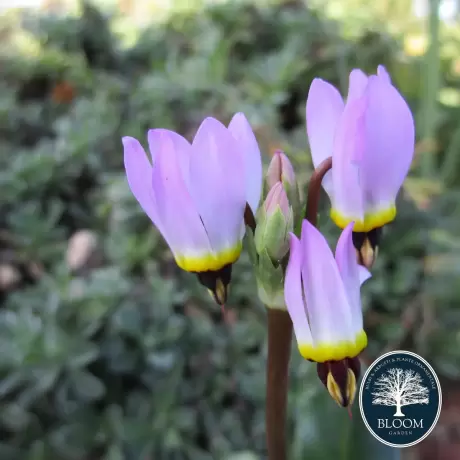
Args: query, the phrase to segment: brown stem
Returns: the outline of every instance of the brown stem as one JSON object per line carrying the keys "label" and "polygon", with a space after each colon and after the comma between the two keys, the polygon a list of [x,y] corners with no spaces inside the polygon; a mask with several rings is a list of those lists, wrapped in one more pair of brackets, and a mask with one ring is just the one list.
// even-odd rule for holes
{"label": "brown stem", "polygon": [[305,217],[312,225],[317,226],[317,220],[319,197],[321,187],[321,183],[325,175],[332,167],[332,157],[328,157],[316,168],[311,177],[308,188],[307,202],[306,207]]}
{"label": "brown stem", "polygon": [[268,456],[268,460],[286,460],[286,418],[290,354],[292,334],[292,323],[287,311],[267,308],[268,320],[268,361],[266,377],[267,390],[266,391],[266,429]]}
{"label": "brown stem", "polygon": [[[268,320],[268,356],[266,382],[266,429],[268,456],[268,460],[287,460],[286,437],[286,419],[290,355],[292,335],[292,324],[288,311],[267,308]],[[313,173],[309,184],[306,211],[306,218],[316,227],[319,195],[323,177],[332,166],[332,159],[328,157]],[[245,212],[245,221],[248,225]]]}

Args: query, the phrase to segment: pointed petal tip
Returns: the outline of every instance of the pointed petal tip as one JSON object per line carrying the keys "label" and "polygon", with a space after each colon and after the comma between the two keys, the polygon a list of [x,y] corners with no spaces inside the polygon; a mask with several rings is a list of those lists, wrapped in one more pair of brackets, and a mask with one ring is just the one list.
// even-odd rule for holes
{"label": "pointed petal tip", "polygon": [[254,131],[248,119],[243,112],[236,112],[233,116],[228,125],[228,130],[238,139],[243,142],[243,147],[245,148],[256,149],[259,156],[260,156],[260,153],[256,138],[255,139]]}
{"label": "pointed petal tip", "polygon": [[217,126],[219,127],[219,128],[223,126],[226,130],[228,128],[219,121],[219,120],[211,116],[207,116],[209,117],[204,118],[199,127],[197,131],[199,131],[205,128],[208,129],[212,129]]}
{"label": "pointed petal tip", "polygon": [[254,134],[254,131],[248,119],[243,112],[236,112],[233,116],[228,125],[228,129],[234,136],[238,140],[242,143],[242,147],[246,149],[255,150],[259,157],[260,153],[257,141]]}
{"label": "pointed petal tip", "polygon": [[147,134],[148,138],[150,136],[155,136],[163,132],[167,132],[168,130],[160,128],[150,128],[152,129],[148,129]]}
{"label": "pointed petal tip", "polygon": [[361,69],[355,68],[350,71],[349,78],[352,78],[352,76],[361,77],[359,78],[366,77],[367,79],[367,76]]}
{"label": "pointed petal tip", "polygon": [[139,144],[139,142],[136,138],[129,136],[123,136],[121,139],[123,146],[126,148],[135,144]]}
{"label": "pointed petal tip", "polygon": [[162,138],[181,137],[183,137],[182,136],[174,131],[168,129],[162,128],[152,128],[147,131],[147,136],[149,139],[158,137]]}
{"label": "pointed petal tip", "polygon": [[378,77],[391,84],[391,79],[389,74],[387,70],[384,66],[380,64],[377,68],[377,73]]}
{"label": "pointed petal tip", "polygon": [[344,230],[353,229],[355,222],[356,221],[352,221],[348,224],[347,225]]}
{"label": "pointed petal tip", "polygon": [[359,269],[358,267],[359,273],[359,277],[360,285],[361,285],[366,282],[366,281],[372,277],[372,274],[365,266],[359,265]]}
{"label": "pointed petal tip", "polygon": [[136,138],[129,136],[124,136],[121,138],[124,152],[124,162],[127,173],[133,172],[134,165],[144,164],[144,167],[151,167],[151,163],[148,159],[144,148],[140,142]]}
{"label": "pointed petal tip", "polygon": [[280,150],[276,150],[273,155],[268,167],[266,175],[266,179],[268,184],[270,188],[275,186],[276,182],[280,181],[289,186],[295,186],[296,182],[296,176],[292,164],[287,156],[284,152]]}
{"label": "pointed petal tip", "polygon": [[308,232],[315,231],[315,229],[318,233],[318,231],[315,226],[310,223],[307,219],[305,219],[302,221],[301,234],[302,239],[304,238],[304,234],[307,234]]}
{"label": "pointed petal tip", "polygon": [[228,128],[224,124],[214,117],[208,116],[202,121],[197,130],[193,140],[192,145],[194,145],[198,142],[203,142],[203,140],[208,138],[213,137],[220,140],[224,136],[223,131],[228,132]]}
{"label": "pointed petal tip", "polygon": [[288,218],[289,210],[289,203],[287,195],[282,183],[278,181],[270,190],[264,202],[264,206],[267,216],[271,216],[277,209],[279,207],[286,218]]}
{"label": "pointed petal tip", "polygon": [[366,89],[369,79],[369,78],[362,70],[358,69],[353,69],[349,75],[349,86],[347,98],[347,102],[352,101],[358,99],[362,97]]}
{"label": "pointed petal tip", "polygon": [[310,86],[308,93],[307,100],[307,106],[308,104],[308,100],[313,94],[317,92],[321,92],[325,90],[332,90],[330,89],[337,91],[337,90],[334,85],[333,85],[327,81],[321,78],[314,78],[311,83]]}
{"label": "pointed petal tip", "polygon": [[331,85],[327,81],[321,78],[317,77],[312,80],[312,82],[310,88],[314,85],[316,85],[315,86],[324,84],[327,85]]}
{"label": "pointed petal tip", "polygon": [[291,242],[294,239],[298,240],[296,239],[298,239],[294,232],[289,232],[289,238]]}
{"label": "pointed petal tip", "polygon": [[[342,265],[343,259],[347,260],[350,255],[350,251],[352,251],[354,257],[355,252],[353,240],[353,232],[354,222],[350,222],[342,231],[339,237],[336,245],[335,256],[336,260],[339,265]],[[347,265],[346,261],[343,265]]]}
{"label": "pointed petal tip", "polygon": [[220,124],[221,122],[217,119],[216,118],[211,116],[208,116],[204,118],[202,124],[205,123],[212,123],[216,122]]}
{"label": "pointed petal tip", "polygon": [[191,146],[189,141],[180,134],[172,130],[161,128],[148,129],[147,135],[150,152],[154,160],[161,152],[165,145],[169,146],[177,152],[181,152],[183,154],[189,155],[189,150]]}
{"label": "pointed petal tip", "polygon": [[348,223],[342,231],[341,236],[342,238],[349,239],[351,240],[355,223],[353,220],[352,222]]}
{"label": "pointed petal tip", "polygon": [[[324,92],[333,91],[334,93],[338,91],[336,87],[327,81],[321,78],[314,78],[311,83],[310,86],[307,97],[307,108],[308,106],[308,101],[314,96],[319,92],[323,98],[324,96]],[[328,94],[326,92],[326,97]],[[316,96],[319,97],[321,96]]]}
{"label": "pointed petal tip", "polygon": [[249,122],[247,118],[243,112],[238,112],[233,115],[233,116],[230,123],[234,120],[241,121],[246,123],[249,124]]}
{"label": "pointed petal tip", "polygon": [[333,254],[326,238],[317,227],[310,222],[305,218],[302,223],[301,236],[300,240],[305,247],[308,247],[308,252],[314,253],[316,258],[316,256],[329,259],[329,258],[333,259]]}
{"label": "pointed petal tip", "polygon": [[165,140],[170,138],[171,131],[165,129],[159,128],[152,128],[147,131],[147,135],[150,151],[153,152],[156,150],[160,151],[159,146],[165,142]]}
{"label": "pointed petal tip", "polygon": [[298,237],[296,236],[294,232],[289,232],[289,239],[290,249],[292,250],[296,244],[298,244],[300,241]]}
{"label": "pointed petal tip", "polygon": [[235,130],[238,131],[242,129],[245,130],[249,129],[252,133],[252,128],[247,118],[243,112],[236,112],[232,117],[228,125],[228,129],[232,132]]}

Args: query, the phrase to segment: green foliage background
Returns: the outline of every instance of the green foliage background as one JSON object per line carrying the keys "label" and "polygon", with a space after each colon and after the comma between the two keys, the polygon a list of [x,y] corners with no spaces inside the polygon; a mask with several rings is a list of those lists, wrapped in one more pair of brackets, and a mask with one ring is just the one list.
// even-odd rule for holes
{"label": "green foliage background", "polygon": [[[212,114],[225,122],[237,111],[244,111],[254,127],[267,161],[277,147],[291,156],[304,191],[311,168],[304,124],[304,105],[311,79],[320,76],[346,90],[348,72],[355,66],[372,73],[378,64],[385,64],[415,112],[418,124],[420,154],[401,197],[398,218],[386,231],[372,280],[363,289],[369,345],[364,361],[370,361],[385,351],[404,347],[420,353],[431,362],[445,382],[460,378],[459,244],[459,106],[439,103],[432,78],[425,81],[427,58],[404,55],[400,37],[363,29],[349,39],[340,25],[295,2],[263,8],[232,2],[192,14],[176,14],[164,24],[153,24],[136,37],[136,28],[125,18],[107,18],[91,5],[84,5],[78,16],[6,15],[0,24],[5,44],[0,60],[0,265],[15,273],[15,281],[0,285],[0,458],[7,460],[204,460],[211,459],[250,460],[264,458],[265,312],[257,297],[247,254],[235,265],[227,322],[194,277],[176,268],[167,248],[130,193],[123,173],[121,135],[132,135],[144,142],[148,127],[169,127],[191,137],[203,117]],[[291,459],[396,458],[400,453],[377,444],[362,426],[358,411],[351,422],[318,382],[314,366],[301,360],[293,346],[289,422]],[[68,263],[69,239],[80,230],[89,229],[95,242],[91,260],[72,270]],[[427,68],[439,62],[439,86],[457,92],[460,86],[452,58],[432,49]],[[335,241],[337,233],[327,218],[327,202],[324,198],[321,228]],[[62,96],[62,82],[73,88],[68,99]]]}

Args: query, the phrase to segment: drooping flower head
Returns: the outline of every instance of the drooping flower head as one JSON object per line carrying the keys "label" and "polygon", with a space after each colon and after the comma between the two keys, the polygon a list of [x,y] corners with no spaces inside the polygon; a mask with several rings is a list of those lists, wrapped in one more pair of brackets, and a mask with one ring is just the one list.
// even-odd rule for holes
{"label": "drooping flower head", "polygon": [[255,214],[260,198],[262,183],[262,166],[259,148],[251,127],[243,114],[238,112],[227,127],[214,118],[206,118],[198,129],[192,144],[175,132],[164,129],[151,129],[148,133],[148,141],[152,164],[139,141],[131,137],[123,137],[124,161],[128,182],[132,192],[143,209],[161,233],[172,251],[178,266],[187,271],[197,273],[201,283],[211,290],[217,302],[222,304],[226,301],[227,286],[230,281],[232,263],[236,261],[241,253],[244,230],[244,213],[247,202]]}
{"label": "drooping flower head", "polygon": [[315,79],[310,88],[306,106],[307,130],[314,166],[318,166],[322,161],[331,156],[333,160],[332,171],[325,176],[322,184],[332,201],[331,218],[341,228],[345,228],[350,222],[354,222],[354,243],[364,259],[365,265],[371,266],[381,227],[395,219],[396,212],[395,199],[410,168],[414,152],[415,133],[413,116],[405,100],[393,85],[389,75],[383,66],[378,66],[377,75],[366,76],[361,70],[355,69],[350,73],[348,97],[345,104],[336,88],[321,79]]}
{"label": "drooping flower head", "polygon": [[318,363],[318,374],[332,396],[340,405],[347,407],[353,402],[359,373],[359,361],[356,356],[367,346],[367,337],[363,329],[363,317],[361,308],[360,289],[361,284],[370,277],[369,271],[357,263],[352,238],[353,221],[347,226],[339,238],[334,258],[326,240],[312,224],[304,219],[300,241],[295,235],[291,233],[290,256],[285,279],[285,299],[288,311],[292,321],[300,353],[304,358]]}

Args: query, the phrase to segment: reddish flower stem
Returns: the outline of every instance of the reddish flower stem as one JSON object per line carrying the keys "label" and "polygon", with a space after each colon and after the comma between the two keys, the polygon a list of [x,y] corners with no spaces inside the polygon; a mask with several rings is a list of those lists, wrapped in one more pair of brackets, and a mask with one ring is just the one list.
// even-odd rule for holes
{"label": "reddish flower stem", "polygon": [[309,183],[308,190],[306,209],[305,217],[312,225],[317,226],[317,219],[319,199],[322,181],[325,175],[332,167],[332,157],[329,157],[320,164],[315,170],[312,175]]}
{"label": "reddish flower stem", "polygon": [[[286,418],[289,375],[289,365],[292,335],[292,323],[287,311],[267,308],[268,322],[268,357],[266,377],[266,433],[268,456],[268,460],[287,460],[286,435]],[[312,175],[309,183],[306,210],[306,219],[316,227],[318,205],[321,183],[324,176],[332,167],[332,158],[328,158],[319,165]]]}
{"label": "reddish flower stem", "polygon": [[286,417],[289,376],[289,367],[292,333],[292,323],[287,311],[267,308],[268,324],[268,359],[266,373],[266,433],[268,456],[268,460],[286,460],[287,456],[286,441]]}

